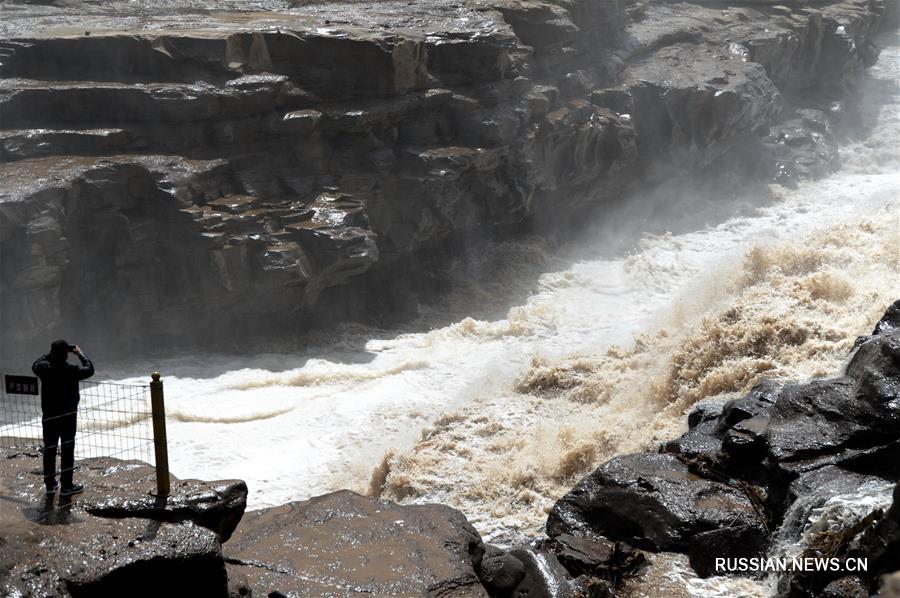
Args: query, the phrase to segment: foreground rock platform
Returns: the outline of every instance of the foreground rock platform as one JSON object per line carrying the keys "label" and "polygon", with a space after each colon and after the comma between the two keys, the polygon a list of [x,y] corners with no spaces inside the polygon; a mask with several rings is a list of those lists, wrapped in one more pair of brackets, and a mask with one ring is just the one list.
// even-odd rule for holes
{"label": "foreground rock platform", "polygon": [[5,286],[0,309],[10,342],[0,348],[3,360],[36,352],[35,339],[61,335],[63,323],[78,322],[67,334],[104,347],[102,330],[117,329],[116,344],[175,345],[195,336],[213,344],[277,334],[351,317],[379,316],[397,302],[382,291],[392,276],[408,281],[409,304],[428,289],[422,258],[439,258],[469,235],[528,226],[546,230],[579,220],[627,193],[669,179],[733,177],[732,188],[752,178],[790,183],[837,167],[832,120],[845,117],[832,109],[878,54],[871,42],[884,6],[869,0],[815,0],[808,2],[670,2],[666,0],[501,0],[339,1],[136,2],[71,0],[42,4],[18,0],[0,4],[0,263]]}
{"label": "foreground rock platform", "polygon": [[148,494],[155,486],[155,469],[144,463],[105,458],[77,461],[76,479],[85,485],[85,493],[71,498],[45,497],[39,453],[5,448],[0,453],[0,527],[3,531],[0,546],[0,594],[7,596],[160,596],[175,591],[193,595],[226,595],[227,577],[220,543],[236,526],[245,508],[247,488],[241,481],[204,482],[172,479],[172,494],[166,501]]}
{"label": "foreground rock platform", "polygon": [[460,512],[444,505],[420,505],[402,506],[386,501],[364,497],[349,491],[341,491],[308,500],[248,513],[224,551],[230,576],[237,579],[255,595],[322,596],[379,595],[453,597],[488,597],[475,571],[485,552],[480,537]]}

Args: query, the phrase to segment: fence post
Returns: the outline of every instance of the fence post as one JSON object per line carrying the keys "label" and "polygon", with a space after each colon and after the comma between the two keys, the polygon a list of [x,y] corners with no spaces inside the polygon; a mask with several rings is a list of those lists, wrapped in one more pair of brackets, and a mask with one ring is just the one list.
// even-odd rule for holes
{"label": "fence post", "polygon": [[151,376],[150,388],[155,454],[155,463],[157,483],[157,495],[163,497],[169,496],[170,484],[168,460],[163,387],[159,372],[153,372]]}

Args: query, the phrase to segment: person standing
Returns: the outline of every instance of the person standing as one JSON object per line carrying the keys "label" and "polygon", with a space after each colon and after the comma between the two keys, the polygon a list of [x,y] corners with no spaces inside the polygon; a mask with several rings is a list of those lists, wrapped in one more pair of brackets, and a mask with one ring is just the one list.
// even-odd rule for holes
{"label": "person standing", "polygon": [[[94,366],[78,347],[61,339],[53,342],[49,353],[37,358],[32,367],[32,371],[41,381],[41,397],[43,440],[43,473],[47,493],[52,494],[59,488],[61,496],[69,496],[83,492],[83,485],[73,483],[74,461],[74,447],[77,424],[77,408],[80,400],[79,382],[94,375]],[[57,447],[61,452],[60,485],[56,484],[56,461]],[[71,364],[67,362],[70,351],[79,358],[80,365]]]}

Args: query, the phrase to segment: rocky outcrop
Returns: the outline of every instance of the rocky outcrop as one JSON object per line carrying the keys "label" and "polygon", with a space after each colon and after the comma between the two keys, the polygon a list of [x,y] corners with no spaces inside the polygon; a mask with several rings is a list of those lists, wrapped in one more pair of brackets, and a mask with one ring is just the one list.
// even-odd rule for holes
{"label": "rocky outcrop", "polygon": [[483,585],[490,595],[506,595],[512,592],[525,577],[525,564],[517,557],[495,546],[485,545],[485,552],[476,570],[477,574]]}
{"label": "rocky outcrop", "polygon": [[239,480],[208,482],[196,480],[179,480],[170,476],[170,494],[163,500],[150,494],[156,488],[155,467],[138,463],[122,463],[110,458],[97,458],[80,462],[80,477],[91,491],[79,499],[79,507],[93,516],[111,518],[135,517],[175,523],[188,521],[214,531],[220,543],[228,541],[241,519],[245,510],[248,491],[246,484]]}
{"label": "rocky outcrop", "polygon": [[[900,330],[895,326],[900,300],[890,308],[871,336],[862,338],[842,377],[801,383],[763,383],[739,400],[701,404],[689,417],[690,431],[665,445],[658,452],[615,457],[587,477],[555,504],[547,521],[547,534],[553,538],[576,537],[594,542],[625,541],[646,550],[686,553],[694,570],[703,577],[715,573],[715,557],[742,558],[786,555],[782,551],[801,550],[791,557],[869,558],[870,569],[851,579],[836,571],[795,572],[781,579],[780,593],[791,596],[834,595],[857,585],[866,594],[877,589],[878,576],[899,566],[891,548],[899,541],[897,521],[898,448],[900,441]],[[878,501],[889,497],[893,485],[893,507],[879,508]],[[808,522],[817,516],[823,520],[814,526]]]}
{"label": "rocky outcrop", "polygon": [[691,473],[686,465],[671,455],[646,453],[616,457],[588,476],[554,505],[547,523],[547,534],[552,537],[569,534],[600,539],[606,538],[625,541],[649,550],[686,551],[696,534],[733,527],[732,537],[738,536],[736,531],[745,528],[759,529],[758,535],[764,535],[762,522],[751,501],[743,492],[722,483],[705,479]]}
{"label": "rocky outcrop", "polygon": [[576,582],[559,560],[555,553],[540,546],[535,547],[518,547],[509,552],[524,565],[524,574],[522,578],[509,595],[518,598],[532,597],[539,598],[574,598],[582,588],[581,584]]}
{"label": "rocky outcrop", "polygon": [[857,554],[862,554],[871,560],[870,566],[873,573],[878,574],[900,571],[900,484],[894,486],[891,506],[872,528],[868,529],[859,539]]}
{"label": "rocky outcrop", "polygon": [[0,542],[0,594],[12,596],[158,596],[177,591],[186,595],[226,595],[227,577],[220,544],[239,522],[246,503],[246,485],[231,481],[208,483],[173,479],[171,496],[164,500],[147,494],[154,488],[155,470],[146,464],[107,458],[79,460],[77,478],[86,485],[85,493],[74,498],[44,497],[39,454],[3,448],[0,452],[0,493],[4,505],[0,510],[4,541]]}
{"label": "rocky outcrop", "polygon": [[420,505],[402,506],[383,500],[367,498],[349,491],[342,491],[247,514],[225,549],[229,575],[244,576],[254,595],[291,595],[304,596],[361,594],[452,597],[487,596],[474,570],[484,555],[482,540],[460,512],[442,505]]}
{"label": "rocky outcrop", "polygon": [[177,344],[195,336],[211,343],[275,334],[388,308],[384,281],[400,275],[415,294],[419,289],[415,261],[476,230],[577,220],[637,186],[706,171],[778,178],[786,182],[821,174],[835,165],[830,118],[812,110],[847,90],[876,53],[869,40],[881,6],[873,0],[842,0],[808,3],[694,3],[568,0],[463,0],[285,3],[272,0],[222,3],[138,2],[89,3],[73,0],[47,4],[9,2],[0,7],[0,272],[4,284],[0,314],[6,324],[3,361],[39,351],[40,339],[63,335],[110,350]]}

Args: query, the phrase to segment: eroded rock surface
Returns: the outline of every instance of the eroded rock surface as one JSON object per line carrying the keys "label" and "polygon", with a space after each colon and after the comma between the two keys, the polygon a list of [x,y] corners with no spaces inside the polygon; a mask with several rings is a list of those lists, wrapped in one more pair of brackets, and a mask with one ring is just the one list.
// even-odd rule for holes
{"label": "eroded rock surface", "polygon": [[174,588],[189,595],[226,596],[227,579],[220,541],[235,528],[245,507],[246,487],[241,481],[210,482],[172,480],[172,494],[166,502],[148,494],[155,486],[155,470],[146,464],[105,458],[77,461],[77,480],[85,484],[85,493],[70,499],[45,496],[39,453],[3,448],[0,452],[0,522],[3,532],[0,547],[0,594],[11,596],[156,596],[169,594]]}
{"label": "eroded rock surface", "polygon": [[[868,0],[835,0],[799,3],[537,0],[318,1],[296,3],[268,0],[217,3],[68,1],[51,3],[7,2],[0,6],[0,270],[4,283],[0,314],[7,324],[3,360],[33,354],[40,339],[65,334],[116,351],[131,344],[174,345],[196,336],[213,343],[293,331],[312,324],[386,308],[373,282],[409,273],[412,260],[476,230],[533,223],[543,227],[577,219],[639,185],[708,171],[790,179],[819,175],[835,165],[829,124],[812,111],[850,88],[877,53],[870,41],[882,5]],[[114,327],[120,347],[101,342]]]}
{"label": "eroded rock surface", "polygon": [[616,457],[585,478],[553,507],[547,525],[547,532],[551,537],[570,534],[624,541],[653,550],[686,551],[695,536],[703,532],[728,528],[763,527],[753,504],[744,493],[723,483],[702,478],[690,472],[686,465],[672,455],[642,453]]}
{"label": "eroded rock surface", "polygon": [[308,500],[248,513],[225,548],[229,575],[245,575],[254,595],[286,595],[311,596],[368,594],[383,595],[460,597],[488,596],[474,570],[485,552],[480,537],[460,512],[442,505],[420,505],[402,506],[383,500],[367,498],[349,491],[341,491]]}

